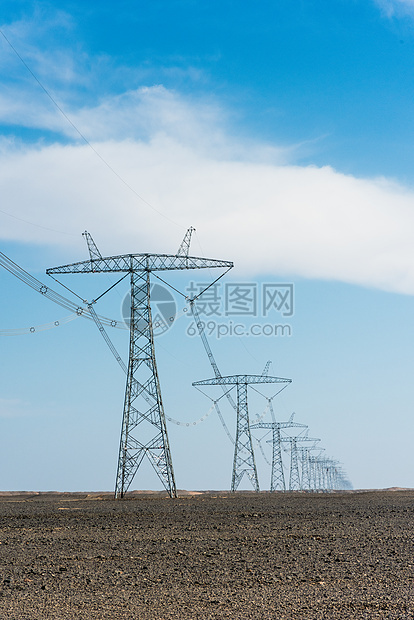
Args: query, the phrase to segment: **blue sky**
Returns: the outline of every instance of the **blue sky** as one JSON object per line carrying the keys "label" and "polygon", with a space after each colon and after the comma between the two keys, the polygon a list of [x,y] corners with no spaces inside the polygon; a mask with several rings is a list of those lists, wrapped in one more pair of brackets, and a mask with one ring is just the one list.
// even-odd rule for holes
{"label": "blue sky", "polygon": [[[64,117],[2,36],[0,40],[0,118],[1,250],[41,280],[47,267],[87,258],[81,231],[88,229],[104,254],[176,251],[188,225],[197,227],[192,252],[236,262],[226,281],[255,283],[259,292],[264,283],[295,283],[295,316],[257,317],[259,324],[289,322],[291,337],[211,337],[222,374],[260,373],[268,359],[273,359],[273,374],[294,379],[277,403],[280,419],[295,413],[322,442],[328,454],[342,462],[355,488],[414,486],[411,448],[413,394],[411,388],[414,274],[414,149],[414,4],[411,0],[214,2],[87,2],[2,2],[0,29],[42,85],[79,131]],[[3,355],[0,403],[4,489],[113,489],[125,381],[93,325],[79,319],[57,329],[1,339]],[[157,341],[161,381],[168,416],[185,421],[197,420],[209,409],[209,402],[190,385],[212,374],[199,343],[187,335],[188,319],[184,315]],[[218,420],[212,415],[191,430],[170,423],[173,456],[179,488],[229,488],[233,450]],[[3,271],[0,330],[27,327],[62,319],[66,311],[46,301]],[[87,298],[98,292],[108,281],[64,280]],[[97,311],[118,318],[125,286]],[[183,290],[189,281],[205,281],[212,275],[188,273],[168,280]],[[150,471],[139,474],[133,487],[159,488]],[[269,473],[265,462],[260,463],[260,486],[268,489]],[[112,335],[126,356],[127,332]],[[226,413],[230,429],[235,422],[230,411]]]}

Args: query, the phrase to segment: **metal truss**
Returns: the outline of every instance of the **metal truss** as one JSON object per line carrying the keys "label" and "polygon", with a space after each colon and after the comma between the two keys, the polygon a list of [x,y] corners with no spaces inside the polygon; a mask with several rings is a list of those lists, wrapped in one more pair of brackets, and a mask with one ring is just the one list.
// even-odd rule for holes
{"label": "metal truss", "polygon": [[94,241],[92,237],[88,231],[86,231],[81,235],[84,236],[87,244],[91,262],[92,261],[98,259],[102,259],[102,256]]}
{"label": "metal truss", "polygon": [[269,377],[265,375],[233,375],[231,376],[221,376],[206,380],[194,382],[192,386],[213,385],[235,385],[237,388],[237,400],[236,409],[237,413],[236,434],[231,489],[232,492],[236,491],[245,473],[253,485],[254,490],[258,492],[260,490],[254,453],[250,428],[248,408],[248,398],[247,389],[249,384],[278,383],[291,383],[290,379],[275,377]]}
{"label": "metal truss", "polygon": [[250,480],[255,491],[259,491],[259,484],[252,442],[249,424],[249,420],[247,394],[247,383],[237,383],[237,421],[233,467],[231,490],[236,492],[245,472]]}
{"label": "metal truss", "polygon": [[196,230],[194,227],[190,227],[187,231],[181,244],[177,252],[177,255],[182,256],[188,256],[191,241],[192,233]]}
{"label": "metal truss", "polygon": [[272,454],[271,477],[270,492],[280,491],[285,491],[286,487],[283,464],[282,457],[282,448],[281,443],[282,439],[280,429],[297,428],[307,428],[307,425],[293,422],[292,419],[285,422],[276,422],[266,423],[262,422],[251,425],[251,429],[265,429],[272,430]]}
{"label": "metal truss", "polygon": [[284,474],[282,457],[280,427],[274,425],[272,435],[272,456],[271,479],[270,491],[273,492],[277,490],[285,491],[286,489]]}
{"label": "metal truss", "polygon": [[123,416],[116,484],[117,495],[122,497],[130,485],[143,458],[147,456],[164,486],[172,497],[176,495],[175,480],[158,375],[155,356],[153,329],[150,302],[150,272],[132,272],[131,277],[131,333],[128,371]]}
{"label": "metal truss", "polygon": [[299,469],[298,460],[298,454],[296,438],[292,437],[294,438],[290,438],[290,454],[291,458],[290,463],[289,486],[289,491],[299,490],[301,489],[301,485]]}
{"label": "metal truss", "polygon": [[301,471],[301,490],[313,490],[312,483],[312,458],[311,451],[316,450],[320,451],[322,449],[316,446],[314,447],[306,447],[302,446],[297,448],[301,465],[300,467]]}
{"label": "metal truss", "polygon": [[213,259],[180,255],[156,254],[129,254],[104,258],[94,258],[90,260],[78,262],[49,269],[45,272],[50,275],[56,274],[83,273],[104,273],[142,271],[153,271],[182,270],[206,268],[231,268],[234,264],[229,261],[224,261]]}
{"label": "metal truss", "polygon": [[131,297],[130,332],[129,358],[115,491],[115,497],[120,498],[124,497],[144,458],[147,457],[171,498],[176,496],[176,487],[155,355],[153,324],[150,304],[151,272],[171,270],[182,270],[208,268],[232,268],[233,262],[206,258],[188,256],[189,242],[191,235],[188,230],[177,255],[161,254],[129,254],[103,258],[100,254],[89,234],[85,234],[90,256],[88,260],[49,269],[45,272],[49,275],[75,273],[104,273],[121,272],[130,273]]}
{"label": "metal truss", "polygon": [[[302,484],[300,474],[298,452],[301,450],[297,443],[308,442],[316,443],[321,440],[317,438],[310,438],[305,435],[299,435],[295,436],[286,436],[280,437],[280,443],[288,443],[290,448],[290,461],[289,484],[289,491],[300,490],[302,489]],[[274,439],[266,441],[268,443],[273,443]],[[298,424],[298,426],[307,426]],[[268,426],[271,426],[270,422]]]}
{"label": "metal truss", "polygon": [[234,375],[232,376],[222,376],[211,379],[199,381],[192,384],[193,386],[210,385],[225,385],[250,384],[273,383],[291,383],[291,379],[275,377],[270,377],[262,375]]}
{"label": "metal truss", "polygon": [[321,440],[317,438],[310,438],[306,436],[301,436],[299,435],[295,437],[290,437],[282,438],[282,442],[283,441],[289,442],[290,446],[291,460],[290,465],[289,488],[290,491],[301,490],[303,486],[300,475],[299,466],[299,454],[300,448],[297,443],[310,442],[315,443]]}

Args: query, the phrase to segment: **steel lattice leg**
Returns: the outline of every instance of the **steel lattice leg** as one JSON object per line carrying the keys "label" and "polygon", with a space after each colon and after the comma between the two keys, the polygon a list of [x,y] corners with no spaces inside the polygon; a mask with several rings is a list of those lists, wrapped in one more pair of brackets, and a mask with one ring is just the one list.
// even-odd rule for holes
{"label": "steel lattice leg", "polygon": [[300,490],[301,485],[300,484],[300,479],[298,461],[297,445],[295,439],[291,439],[291,460],[290,473],[289,486],[289,490]]}
{"label": "steel lattice leg", "polygon": [[272,458],[271,481],[270,490],[271,492],[279,490],[284,491],[286,490],[284,473],[282,457],[281,442],[280,429],[274,425],[272,436],[273,434],[272,443],[273,453]]}
{"label": "steel lattice leg", "polygon": [[252,484],[255,491],[259,491],[259,485],[250,430],[247,399],[247,383],[237,383],[237,422],[233,470],[231,491],[236,491],[244,474],[247,474]]}
{"label": "steel lattice leg", "polygon": [[158,376],[155,357],[153,328],[150,304],[150,272],[131,272],[131,311],[129,360],[118,464],[115,492],[115,497],[124,497],[143,459],[147,456],[164,487],[171,497],[176,497],[176,487]]}

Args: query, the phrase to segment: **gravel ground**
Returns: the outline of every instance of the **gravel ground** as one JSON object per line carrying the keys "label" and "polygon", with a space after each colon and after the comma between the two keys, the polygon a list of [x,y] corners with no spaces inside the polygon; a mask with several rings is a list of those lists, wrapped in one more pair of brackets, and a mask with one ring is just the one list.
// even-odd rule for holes
{"label": "gravel ground", "polygon": [[116,502],[108,496],[72,494],[0,497],[0,620],[97,619],[181,620],[238,619],[282,620],[387,619],[403,620],[414,617],[414,560],[412,534],[414,509],[414,490],[337,494],[272,494],[266,493],[200,494],[172,500],[160,496],[138,495]]}

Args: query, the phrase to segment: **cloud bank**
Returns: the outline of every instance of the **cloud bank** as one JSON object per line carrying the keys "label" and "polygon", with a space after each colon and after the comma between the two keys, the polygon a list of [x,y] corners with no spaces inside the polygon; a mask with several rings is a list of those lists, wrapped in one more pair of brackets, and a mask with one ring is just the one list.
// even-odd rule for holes
{"label": "cloud bank", "polygon": [[[0,51],[0,71],[3,87],[0,96],[0,124],[8,129],[0,140],[0,239],[53,247],[64,262],[84,258],[85,250],[80,232],[90,230],[104,253],[146,252],[175,252],[188,226],[196,226],[202,247],[195,242],[192,253],[233,260],[240,275],[284,275],[337,280],[406,293],[414,293],[414,251],[412,241],[414,226],[414,191],[391,180],[355,178],[330,168],[298,165],[301,145],[286,147],[244,137],[232,129],[233,112],[211,99],[185,96],[159,85],[128,90],[115,89],[117,94],[108,95],[109,81],[99,90],[94,86],[104,74],[126,74],[107,70],[109,59],[89,58],[80,45],[65,45],[73,34],[73,23],[67,14],[59,13],[46,19],[36,13],[31,21],[2,26],[2,30],[11,37],[38,76],[102,159],[85,143],[39,87],[4,41]],[[414,0],[397,0],[388,6],[414,6]],[[40,48],[37,36],[49,42]]]}
{"label": "cloud bank", "polygon": [[[0,182],[2,190],[2,209],[20,219],[1,214],[1,236],[3,240],[59,246],[60,252],[77,259],[82,242],[79,234],[86,228],[92,232],[104,253],[145,252],[175,252],[188,225],[196,226],[203,248],[194,246],[192,253],[233,260],[240,275],[281,274],[337,280],[406,293],[414,293],[414,249],[412,241],[414,226],[414,191],[388,179],[359,179],[327,167],[299,166],[294,163],[295,151],[247,141],[225,133],[225,117],[217,107],[195,103],[161,87],[152,87],[107,100],[94,108],[74,111],[71,116],[106,162],[157,211],[149,207],[124,185],[87,145],[78,143],[25,145],[9,138],[0,143]],[[27,220],[39,226],[31,226],[20,220]]]}

